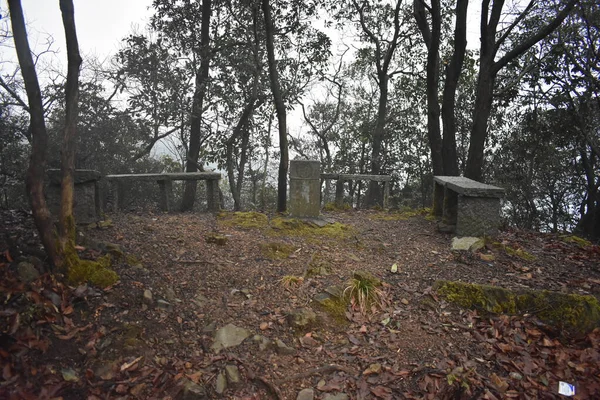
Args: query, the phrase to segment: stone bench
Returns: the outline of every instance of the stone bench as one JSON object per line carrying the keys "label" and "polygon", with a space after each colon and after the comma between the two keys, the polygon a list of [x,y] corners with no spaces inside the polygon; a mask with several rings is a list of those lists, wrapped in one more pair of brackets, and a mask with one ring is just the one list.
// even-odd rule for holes
{"label": "stone bench", "polygon": [[[102,211],[100,197],[99,183],[101,176],[99,171],[92,170],[76,169],[74,175],[74,204],[73,211],[76,222],[80,224],[87,224],[96,222],[101,219],[101,215]],[[48,206],[53,215],[58,216],[61,202],[61,189],[62,173],[60,169],[48,169],[46,173],[48,180],[48,185],[46,189],[46,198]]]}
{"label": "stone bench", "polygon": [[115,211],[121,210],[127,182],[146,181],[154,181],[158,183],[160,191],[159,204],[160,209],[164,211],[171,211],[173,202],[172,185],[172,181],[185,180],[202,180],[206,181],[207,197],[207,205],[209,211],[218,211],[220,208],[218,185],[222,174],[214,172],[196,172],[192,173],[160,173],[138,174],[106,175],[105,178],[111,185],[114,196]]}
{"label": "stone bench", "polygon": [[343,206],[343,202],[344,190],[343,186],[346,181],[361,180],[384,182],[383,208],[388,209],[390,185],[392,177],[389,175],[379,175],[357,174],[346,174],[326,173],[322,173],[319,177],[323,180],[336,180],[336,191],[335,200],[336,206],[341,207]]}
{"label": "stone bench", "polygon": [[496,234],[500,225],[500,200],[504,195],[504,189],[499,187],[485,184],[464,177],[448,176],[434,176],[434,191],[433,214],[442,219],[442,223],[458,236],[492,236]]}

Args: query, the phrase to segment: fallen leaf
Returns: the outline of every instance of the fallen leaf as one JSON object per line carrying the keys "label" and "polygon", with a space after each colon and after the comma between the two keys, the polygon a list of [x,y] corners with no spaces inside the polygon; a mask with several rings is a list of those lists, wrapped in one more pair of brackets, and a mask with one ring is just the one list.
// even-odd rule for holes
{"label": "fallen leaf", "polygon": [[144,357],[142,356],[140,356],[133,360],[134,361],[124,363],[120,368],[121,373],[122,372],[125,371],[129,369]]}
{"label": "fallen leaf", "polygon": [[373,363],[375,364],[371,364],[364,372],[363,370],[363,375],[379,374],[381,371],[382,367],[380,363]]}

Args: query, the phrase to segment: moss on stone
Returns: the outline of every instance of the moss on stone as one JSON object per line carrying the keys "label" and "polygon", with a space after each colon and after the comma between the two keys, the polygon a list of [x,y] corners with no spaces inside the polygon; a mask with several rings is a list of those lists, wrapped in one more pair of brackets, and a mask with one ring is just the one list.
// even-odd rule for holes
{"label": "moss on stone", "polygon": [[[494,242],[490,244],[496,249],[503,250],[507,255],[518,257],[526,261],[535,261],[536,257],[524,250],[519,248],[515,248],[511,247],[499,242]],[[490,240],[486,240],[486,244],[487,242]]]}
{"label": "moss on stone", "polygon": [[217,217],[219,221],[219,223],[225,226],[237,227],[247,229],[264,228],[268,226],[268,219],[267,215],[257,212],[220,212]]}
{"label": "moss on stone", "polygon": [[322,259],[322,258],[319,254],[315,254],[312,258],[306,270],[305,276],[308,277],[328,275],[332,272],[332,265],[327,261]]}
{"label": "moss on stone", "polygon": [[207,243],[212,244],[216,244],[219,246],[223,246],[227,244],[228,238],[227,236],[216,233],[210,233],[205,236],[205,239]]}
{"label": "moss on stone", "polygon": [[270,242],[268,243],[261,243],[260,248],[263,255],[271,259],[283,259],[288,258],[290,254],[291,254],[299,248],[292,245],[286,243],[276,242]]}
{"label": "moss on stone", "polygon": [[344,298],[331,297],[318,302],[314,303],[316,308],[326,313],[337,323],[341,325],[347,325],[348,321],[346,317],[346,313],[349,304],[349,300]]}
{"label": "moss on stone", "polygon": [[117,282],[119,278],[115,271],[111,270],[111,256],[108,254],[101,257],[94,261],[81,259],[75,254],[75,258],[69,257],[69,261],[67,263],[67,279],[73,284],[79,284],[88,282],[102,288],[110,286]]}
{"label": "moss on stone", "polygon": [[538,317],[541,321],[564,330],[572,334],[585,334],[600,326],[600,305],[596,297],[547,291],[529,290],[515,292],[495,286],[471,284],[460,282],[438,281],[434,286],[435,291],[448,301],[456,304],[464,308],[476,309],[497,314],[532,314]]}

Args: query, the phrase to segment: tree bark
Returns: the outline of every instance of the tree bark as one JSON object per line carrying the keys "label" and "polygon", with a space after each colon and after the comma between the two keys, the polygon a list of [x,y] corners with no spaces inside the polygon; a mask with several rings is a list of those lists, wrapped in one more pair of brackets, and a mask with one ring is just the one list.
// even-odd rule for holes
{"label": "tree bark", "polygon": [[454,50],[449,64],[446,70],[446,75],[444,83],[442,106],[441,108],[443,131],[442,148],[443,174],[447,176],[459,176],[457,151],[456,146],[456,120],[455,115],[456,91],[463,66],[467,42],[466,35],[466,31],[468,0],[457,0],[455,12],[456,16],[454,39]]}
{"label": "tree bark", "polygon": [[441,33],[441,19],[440,0],[432,0],[430,9],[431,21],[431,30],[426,17],[424,0],[414,0],[414,14],[418,27],[421,32],[427,48],[426,81],[427,115],[428,136],[432,157],[432,166],[434,175],[444,175],[443,164],[442,141],[440,130],[440,107],[438,99],[439,77],[439,52]]}
{"label": "tree bark", "polygon": [[26,176],[26,188],[31,204],[34,221],[46,253],[53,265],[60,266],[61,262],[55,240],[55,232],[49,210],[44,197],[44,178],[46,163],[46,152],[48,137],[45,124],[41,93],[29,44],[20,0],[8,0],[14,42],[26,90],[29,106],[32,141],[32,149]]}
{"label": "tree bark", "polygon": [[[381,173],[382,158],[382,146],[384,137],[385,121],[387,114],[388,90],[388,85],[389,79],[387,72],[379,75],[379,85],[380,95],[378,105],[378,111],[375,128],[373,135],[371,159],[371,172],[373,175],[377,175]],[[371,207],[379,204],[382,195],[380,189],[378,182],[374,181],[370,181],[366,198],[367,206]]]}
{"label": "tree bark", "polygon": [[67,246],[75,246],[75,219],[73,213],[75,160],[79,89],[79,74],[82,61],[79,51],[74,15],[74,9],[72,0],[59,0],[66,40],[68,64],[65,92],[65,124],[61,157],[62,178],[61,185],[61,202],[59,222],[59,232],[58,239],[60,248],[63,256],[67,250]]}
{"label": "tree bark", "polygon": [[287,208],[287,177],[289,160],[286,115],[285,105],[280,87],[279,78],[275,57],[274,42],[274,25],[271,14],[269,0],[262,0],[262,6],[265,22],[266,41],[269,75],[279,128],[280,163],[279,161],[278,180],[277,212],[285,212]]}
{"label": "tree bark", "polygon": [[504,67],[551,33],[559,26],[572,10],[577,0],[570,0],[556,16],[548,23],[508,51],[499,60],[494,61],[497,52],[510,33],[532,8],[533,0],[526,8],[503,32],[500,38],[496,41],[497,26],[501,17],[504,0],[493,0],[491,12],[489,6],[491,0],[483,0],[480,25],[481,35],[480,62],[475,105],[473,112],[473,122],[465,176],[478,181],[482,181],[485,142],[487,137],[487,125],[491,113],[493,98],[493,90],[496,77],[499,71]]}
{"label": "tree bark", "polygon": [[[201,60],[200,67],[196,74],[195,85],[192,107],[189,146],[186,163],[186,172],[194,172],[198,171],[198,161],[200,148],[201,138],[202,111],[209,77],[210,59],[210,24],[212,9],[211,0],[202,0],[201,53]],[[181,207],[181,211],[189,211],[193,209],[197,185],[196,181],[191,180],[186,182]]]}

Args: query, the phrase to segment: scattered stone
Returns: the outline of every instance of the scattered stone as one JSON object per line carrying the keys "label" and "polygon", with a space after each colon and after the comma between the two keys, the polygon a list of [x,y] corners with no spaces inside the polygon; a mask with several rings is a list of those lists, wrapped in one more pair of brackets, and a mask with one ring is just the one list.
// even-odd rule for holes
{"label": "scattered stone", "polygon": [[381,372],[382,368],[381,364],[379,363],[373,363],[375,364],[371,364],[364,372],[363,370],[363,375],[367,375],[378,374]]}
{"label": "scattered stone", "polygon": [[40,275],[39,272],[32,263],[23,261],[18,264],[17,269],[18,274],[21,281],[28,283],[38,279]]}
{"label": "scattered stone", "polygon": [[234,365],[226,365],[225,368],[225,373],[227,378],[227,382],[232,386],[234,386],[240,383],[241,382],[240,373],[238,367]]}
{"label": "scattered stone", "polygon": [[27,262],[32,263],[37,270],[38,271],[42,271],[42,273],[45,269],[45,267],[43,261],[39,258],[35,256],[28,256],[27,258]]}
{"label": "scattered stone", "polygon": [[401,303],[405,305],[409,305],[409,302],[406,298],[402,298],[401,301]]}
{"label": "scattered stone", "polygon": [[211,233],[204,237],[207,243],[211,244],[215,244],[219,246],[223,246],[227,244],[228,240],[227,236],[215,233]]}
{"label": "scattered stone", "polygon": [[217,394],[223,394],[224,392],[227,388],[227,380],[226,376],[224,372],[220,372],[217,376],[216,382],[216,386],[215,390]]}
{"label": "scattered stone", "polygon": [[296,353],[296,349],[287,346],[282,340],[278,339],[275,340],[276,349],[277,353],[281,355],[292,355]]}
{"label": "scattered stone", "polygon": [[165,292],[165,297],[167,300],[168,301],[172,303],[177,302],[181,302],[181,301],[177,296],[175,292],[172,288],[169,287],[165,289],[164,294]]}
{"label": "scattered stone", "polygon": [[325,288],[325,292],[327,293],[331,296],[334,297],[339,298],[343,297],[344,288],[343,288],[340,286],[336,285]]}
{"label": "scattered stone", "polygon": [[326,394],[323,398],[323,400],[349,400],[349,396],[347,394],[343,393],[339,393],[334,395],[332,394]]}
{"label": "scattered stone", "polygon": [[266,322],[261,322],[259,327],[261,331],[262,329],[263,331],[268,329],[269,328],[269,324]]}
{"label": "scattered stone", "polygon": [[143,293],[143,303],[147,305],[152,305],[153,303],[153,296],[152,292],[148,289],[145,289]]}
{"label": "scattered stone", "polygon": [[297,398],[296,400],[314,400],[314,390],[311,388],[305,388],[307,389],[303,389],[298,393]]}
{"label": "scattered stone", "polygon": [[287,316],[288,323],[292,328],[297,329],[305,329],[309,327],[315,323],[317,319],[317,316],[315,312],[309,309],[304,308],[290,312]]}
{"label": "scattered stone", "polygon": [[461,237],[463,238],[453,237],[452,242],[451,249],[455,251],[468,251],[475,252],[485,246],[485,242],[483,239],[476,237]]}
{"label": "scattered stone", "polygon": [[330,294],[323,292],[322,293],[318,293],[314,298],[314,302],[315,301],[322,305],[326,305],[324,304],[327,303],[327,301],[332,299],[332,297]]}
{"label": "scattered stone", "polygon": [[61,372],[62,376],[65,381],[70,382],[78,382],[80,379],[76,371],[70,368],[65,368],[61,370]]}
{"label": "scattered stone", "polygon": [[524,377],[520,374],[516,372],[512,372],[509,374],[510,378],[518,380],[522,380],[523,378]]}
{"label": "scattered stone", "polygon": [[214,342],[211,348],[217,353],[222,349],[239,345],[247,338],[250,336],[250,332],[244,328],[240,328],[232,324],[228,324],[220,329],[216,332]]}
{"label": "scattered stone", "polygon": [[318,342],[313,338],[309,336],[304,336],[300,338],[300,341],[303,347],[317,347],[319,346],[319,342]]}
{"label": "scattered stone", "polygon": [[254,335],[253,340],[259,343],[259,349],[260,351],[264,351],[268,349],[271,344],[271,341],[267,338],[265,336],[259,335]]}
{"label": "scattered stone", "polygon": [[495,258],[494,254],[480,254],[480,258],[483,262],[484,261],[490,262],[495,260]]}
{"label": "scattered stone", "polygon": [[60,295],[59,295],[53,291],[46,289],[42,289],[42,294],[53,303],[56,307],[60,307],[62,303],[62,299]]}
{"label": "scattered stone", "polygon": [[169,312],[169,313],[173,311],[173,307],[172,304],[165,300],[160,299],[160,300],[157,301],[157,308],[164,311]]}

